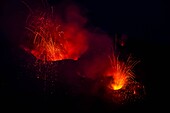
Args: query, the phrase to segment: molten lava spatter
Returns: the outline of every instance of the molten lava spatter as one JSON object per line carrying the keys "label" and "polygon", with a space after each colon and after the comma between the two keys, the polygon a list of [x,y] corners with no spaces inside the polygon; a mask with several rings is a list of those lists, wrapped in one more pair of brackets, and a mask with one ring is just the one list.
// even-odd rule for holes
{"label": "molten lava spatter", "polygon": [[74,23],[65,23],[61,21],[59,17],[57,18],[51,16],[50,13],[39,13],[33,15],[27,20],[27,24],[26,28],[29,32],[28,31],[29,45],[31,47],[24,47],[25,50],[32,54],[38,59],[45,61],[55,61],[67,59],[71,59],[76,60],[85,52],[87,48],[86,39],[86,35],[84,31],[78,26]]}
{"label": "molten lava spatter", "polygon": [[138,82],[137,82],[133,80],[130,81],[125,84],[127,85],[122,88],[118,90],[114,90],[108,87],[107,89],[106,87],[106,91],[107,91],[105,95],[105,98],[114,103],[118,104],[118,105],[122,104],[126,104],[134,102],[141,100],[143,100],[146,94],[144,86]]}
{"label": "molten lava spatter", "polygon": [[133,79],[134,75],[133,71],[132,70],[134,66],[138,63],[137,61],[133,61],[131,57],[132,56],[129,56],[126,62],[121,61],[118,59],[120,58],[115,55],[111,56],[113,57],[108,57],[110,58],[111,66],[111,67],[107,73],[108,76],[112,76],[112,80],[110,84],[109,85],[110,88],[114,90],[118,90],[124,87],[125,87],[125,86],[127,83],[129,79]]}
{"label": "molten lava spatter", "polygon": [[128,58],[123,60],[124,57],[125,59],[124,55],[122,56],[121,56],[116,53],[117,51],[114,50],[112,56],[109,56],[110,63],[110,67],[107,70],[105,75],[107,76],[105,77],[109,77],[109,81],[106,85],[106,95],[105,95],[108,99],[113,101],[114,103],[123,104],[138,100],[143,98],[145,94],[144,86],[140,83],[135,80],[135,76],[136,76],[134,72],[133,73],[134,65],[135,67],[138,62],[139,64],[139,60],[137,60],[133,59],[131,55],[128,56]]}
{"label": "molten lava spatter", "polygon": [[[95,30],[93,32],[88,30],[83,27],[85,25],[86,19],[82,18],[78,13],[76,8],[70,9],[65,12],[63,11],[60,16],[60,13],[56,15],[46,12],[45,13],[39,12],[34,13],[27,19],[26,23],[26,27],[27,32],[26,37],[23,38],[26,43],[21,46],[24,50],[33,55],[36,59],[35,65],[28,62],[29,66],[28,67],[35,72],[36,77],[45,81],[45,87],[47,80],[53,84],[67,84],[64,82],[68,82],[71,88],[71,84],[76,84],[81,85],[86,87],[85,82],[83,83],[81,80],[87,79],[87,85],[90,84],[87,89],[94,89],[91,94],[99,93],[99,95],[106,97],[110,100],[119,103],[135,99],[142,98],[144,90],[144,86],[134,80],[135,77],[133,71],[134,66],[139,62],[134,60],[130,56],[125,60],[121,59],[117,52],[118,51],[113,51],[112,55],[110,55],[110,47],[112,46],[112,42],[110,37],[104,33],[101,33]],[[123,38],[119,42],[121,47],[125,46],[125,41],[127,37],[123,35]],[[66,59],[72,59],[71,62],[66,60]],[[72,61],[77,59],[76,63]],[[81,91],[84,92],[90,92],[89,90],[87,91]],[[50,62],[43,63],[48,60]],[[58,61],[58,63],[50,61]],[[121,57],[125,58],[123,54]],[[81,54],[85,53],[84,56]],[[117,49],[116,47],[113,49]]]}
{"label": "molten lava spatter", "polygon": [[[64,37],[64,33],[62,29],[61,30],[61,25],[54,22],[47,15],[46,19],[45,16],[41,15],[43,16],[35,17],[35,19],[31,21],[26,29],[27,29],[33,33],[34,34],[33,39],[33,49],[30,50],[31,53],[38,59],[40,59],[44,61],[53,61],[65,59],[69,58],[68,52],[66,52],[70,50],[69,49],[67,46],[67,41]],[[72,59],[76,59],[78,58],[74,58]]]}
{"label": "molten lava spatter", "polygon": [[[54,29],[50,30],[50,27],[52,26],[49,26],[50,24],[46,26],[45,25],[49,23],[42,23],[43,24],[34,31],[31,30],[31,28],[27,27],[26,28],[31,31],[32,31],[35,36],[34,37],[33,43],[34,47],[35,48],[30,51],[37,59],[39,59],[47,61],[53,61],[65,59],[67,58],[67,51],[65,50],[69,50],[67,48],[67,40],[65,40],[63,36],[62,36],[64,32],[59,30],[60,25],[57,26],[55,30]],[[49,30],[51,31],[48,31]]]}

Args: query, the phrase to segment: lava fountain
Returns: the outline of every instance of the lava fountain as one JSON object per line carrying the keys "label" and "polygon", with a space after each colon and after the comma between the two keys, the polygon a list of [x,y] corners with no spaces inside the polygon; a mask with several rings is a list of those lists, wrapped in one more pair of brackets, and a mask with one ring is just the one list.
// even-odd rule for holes
{"label": "lava fountain", "polygon": [[[58,8],[55,6],[56,10],[50,9],[41,9],[36,8],[35,10],[32,9],[26,20],[24,32],[24,36],[22,37],[22,41],[20,45],[24,52],[28,53],[28,58],[24,57],[25,63],[20,67],[27,70],[32,74],[29,75],[35,75],[37,79],[44,80],[44,86],[45,92],[48,88],[46,87],[52,87],[56,84],[60,84],[65,85],[70,83],[74,84],[78,82],[73,82],[77,76],[72,76],[76,74],[76,65],[77,60],[81,57],[81,55],[85,53],[88,48],[88,31],[83,27],[86,23],[86,19],[81,15],[79,7],[72,5],[65,5]],[[27,60],[30,58],[34,58],[29,61]],[[55,90],[56,88],[52,89]]]}
{"label": "lava fountain", "polygon": [[132,70],[134,66],[139,62],[137,61],[133,61],[131,56],[129,56],[126,62],[120,61],[118,56],[117,56],[113,54],[113,56],[111,57],[109,57],[111,65],[111,69],[107,72],[107,75],[112,76],[112,79],[110,84],[109,85],[110,88],[114,90],[118,90],[125,87],[127,83],[130,79],[133,79],[134,75],[133,71]]}
{"label": "lava fountain", "polygon": [[[61,16],[58,16],[60,15],[54,16],[53,14],[46,12],[42,13],[40,10],[38,13],[34,13],[27,19],[26,26],[28,38],[28,42],[26,42],[28,46],[24,46],[23,49],[30,53],[38,59],[44,61],[56,61],[60,60],[69,59],[77,60],[87,49],[87,43],[86,39],[87,39],[85,30],[83,29],[82,25],[79,25],[74,22],[78,17],[76,19],[71,17],[71,16],[75,16],[76,13],[71,15],[72,14],[68,14],[72,11],[66,11],[66,16],[62,21]],[[72,19],[71,21],[68,19]],[[70,16],[70,17],[66,17],[68,16]]]}
{"label": "lava fountain", "polygon": [[61,29],[60,25],[56,25],[56,27],[52,22],[52,21],[47,18],[46,20],[44,17],[39,17],[36,22],[32,21],[34,22],[29,25],[30,26],[25,28],[30,31],[34,34],[33,43],[34,47],[35,48],[30,51],[37,59],[45,60],[50,61],[62,60],[68,57],[68,54],[66,50],[68,50],[67,44],[67,40],[63,37],[64,33]]}
{"label": "lava fountain", "polygon": [[106,71],[105,75],[106,79],[108,76],[109,80],[108,83],[106,85],[106,92],[105,96],[108,100],[112,100],[115,103],[122,104],[136,101],[137,100],[143,99],[143,98],[145,94],[145,89],[143,85],[136,80],[136,76],[133,70],[134,70],[134,67],[141,61],[137,60],[135,60],[130,54],[127,58],[123,55],[117,54],[117,51],[115,50],[111,53],[113,54],[109,56],[110,65],[108,69]]}

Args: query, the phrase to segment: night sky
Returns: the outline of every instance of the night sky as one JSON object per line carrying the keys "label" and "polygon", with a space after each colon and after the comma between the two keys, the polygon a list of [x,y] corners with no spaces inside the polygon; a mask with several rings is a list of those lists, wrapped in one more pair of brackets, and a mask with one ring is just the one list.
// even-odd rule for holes
{"label": "night sky", "polygon": [[[86,95],[82,95],[75,97],[71,95],[64,96],[63,91],[64,93],[65,86],[58,86],[61,91],[56,92],[56,94],[51,95],[44,93],[42,82],[33,77],[28,74],[24,76],[21,76],[24,71],[19,69],[17,61],[20,61],[17,56],[18,52],[18,44],[24,28],[24,23],[28,13],[28,9],[18,0],[3,0],[0,4],[1,11],[0,18],[0,37],[1,67],[0,65],[1,72],[0,77],[1,108],[6,111],[10,110],[15,111],[27,111],[48,112],[52,111],[56,112],[61,110],[64,111],[68,110],[76,112],[93,112],[102,111],[103,113],[108,112],[115,112],[119,111],[126,112],[140,112],[155,111],[159,110],[164,111],[166,107],[165,105],[169,102],[168,97],[169,81],[169,68],[168,64],[169,58],[170,36],[169,31],[170,31],[169,24],[169,11],[168,4],[160,0],[119,0],[115,1],[103,0],[67,0],[68,3],[74,3],[83,8],[87,19],[88,19],[88,25],[101,29],[113,38],[117,34],[120,38],[123,33],[128,36],[126,47],[129,52],[134,54],[137,58],[141,59],[141,64],[140,64],[137,72],[146,89],[146,96],[143,102],[125,106],[115,110],[111,105],[98,98],[90,97]],[[62,2],[62,0],[48,0],[47,2],[51,7]],[[38,0],[32,1],[26,0],[35,8],[37,4],[41,4],[43,0]],[[91,99],[94,102],[89,103]]]}

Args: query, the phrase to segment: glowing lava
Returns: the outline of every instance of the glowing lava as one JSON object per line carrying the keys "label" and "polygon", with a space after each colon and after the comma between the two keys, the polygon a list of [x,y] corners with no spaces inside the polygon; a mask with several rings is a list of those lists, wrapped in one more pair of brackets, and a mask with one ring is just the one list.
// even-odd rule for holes
{"label": "glowing lava", "polygon": [[126,79],[124,75],[119,75],[122,74],[118,72],[114,74],[114,81],[111,85],[111,88],[115,89],[113,90],[118,90],[122,88],[125,83],[125,81]]}
{"label": "glowing lava", "polygon": [[127,81],[128,83],[130,79],[133,79],[134,75],[133,71],[132,70],[134,66],[138,63],[137,61],[133,61],[131,57],[132,56],[129,56],[126,62],[121,61],[118,59],[120,58],[115,55],[111,56],[113,57],[108,57],[110,58],[111,66],[111,67],[107,73],[108,76],[112,76],[112,79],[110,84],[109,85],[110,88],[114,90],[118,90],[125,87],[127,83]]}
{"label": "glowing lava", "polygon": [[42,22],[41,26],[38,26],[35,31],[32,31],[33,30],[27,27],[28,31],[29,30],[35,35],[34,38],[33,42],[34,46],[34,49],[30,51],[37,59],[47,60],[48,61],[52,61],[61,60],[67,58],[67,51],[65,50],[69,50],[67,48],[67,40],[65,40],[63,36],[62,36],[64,32],[58,30],[60,26],[59,24],[54,31],[54,29],[53,29],[50,31],[49,32],[51,25],[43,26],[49,23],[45,23],[45,24]]}
{"label": "glowing lava", "polygon": [[24,46],[24,49],[28,52],[32,54],[38,59],[44,61],[56,61],[60,60],[69,59],[77,60],[87,49],[86,38],[86,34],[85,30],[83,30],[82,26],[80,26],[72,22],[65,22],[65,23],[61,21],[61,18],[55,18],[49,13],[40,13],[32,15],[27,19],[27,24],[26,28],[28,32],[27,34],[29,39],[28,38],[29,47]]}
{"label": "glowing lava", "polygon": [[[135,102],[135,101],[143,99],[143,98],[145,95],[145,90],[144,86],[140,83],[136,81],[135,74],[133,71],[134,69],[134,65],[135,67],[138,62],[139,64],[139,60],[135,60],[130,54],[126,59],[124,56],[125,55],[116,54],[119,53],[115,50],[111,52],[113,53],[112,54],[109,58],[110,65],[108,69],[106,70],[105,77],[108,78],[108,82],[106,84],[106,92],[104,97],[109,101],[111,100],[113,102],[119,104],[126,104],[130,102]],[[115,47],[117,50],[116,46]]]}

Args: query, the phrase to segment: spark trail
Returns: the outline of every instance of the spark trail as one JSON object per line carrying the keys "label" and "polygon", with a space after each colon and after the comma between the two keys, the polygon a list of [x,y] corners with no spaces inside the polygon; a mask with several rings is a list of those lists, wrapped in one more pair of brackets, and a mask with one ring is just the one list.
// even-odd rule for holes
{"label": "spark trail", "polygon": [[115,103],[121,104],[126,103],[133,102],[137,100],[139,100],[143,98],[145,94],[145,90],[143,85],[141,83],[137,82],[135,78],[136,76],[134,72],[134,67],[141,61],[137,60],[136,60],[130,55],[124,60],[120,59],[120,55],[117,54],[116,51],[113,51],[112,55],[109,56],[110,66],[107,71],[105,75],[107,76],[105,77],[109,77],[111,78],[108,84],[107,85],[106,91],[107,91],[105,97],[111,100]]}

